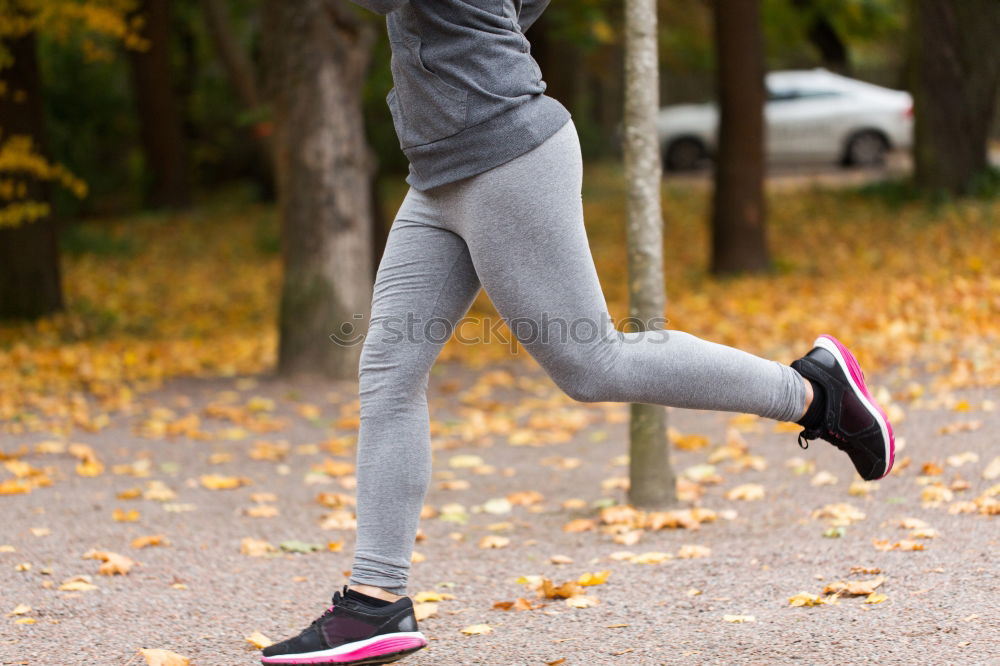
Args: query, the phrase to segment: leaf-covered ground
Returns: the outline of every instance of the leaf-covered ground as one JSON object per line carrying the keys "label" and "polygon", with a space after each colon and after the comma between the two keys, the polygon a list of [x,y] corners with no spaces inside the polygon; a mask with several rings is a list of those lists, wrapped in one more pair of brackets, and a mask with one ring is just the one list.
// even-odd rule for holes
{"label": "leaf-covered ground", "polygon": [[[878,484],[860,484],[840,453],[818,442],[802,453],[789,428],[748,417],[674,410],[670,414],[682,505],[674,512],[636,512],[622,505],[627,473],[625,407],[572,403],[520,354],[512,359],[505,346],[450,346],[432,381],[435,469],[412,583],[432,646],[412,664],[756,663],[802,659],[812,663],[927,661],[981,663],[991,659],[997,616],[996,514],[1000,511],[1000,449],[997,445],[1000,305],[998,203],[890,207],[852,193],[802,190],[773,195],[771,235],[779,271],[772,277],[714,281],[704,276],[704,191],[686,188],[665,193],[671,322],[676,327],[786,361],[817,334],[829,329],[859,349],[903,441],[896,473]],[[273,211],[248,205],[216,204],[189,215],[113,221],[73,232],[65,261],[69,313],[38,325],[0,328],[0,497],[7,525],[0,533],[0,664],[170,663],[162,649],[204,664],[254,663],[253,642],[282,638],[309,623],[348,569],[353,541],[353,449],[358,407],[353,385],[271,380],[278,275]],[[615,314],[624,314],[621,182],[615,170],[598,166],[588,171],[587,216],[595,258]]]}

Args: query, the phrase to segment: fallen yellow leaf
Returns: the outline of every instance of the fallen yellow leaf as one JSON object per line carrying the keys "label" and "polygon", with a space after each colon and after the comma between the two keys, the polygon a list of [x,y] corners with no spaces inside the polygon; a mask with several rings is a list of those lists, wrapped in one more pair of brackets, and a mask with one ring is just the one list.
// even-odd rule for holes
{"label": "fallen yellow leaf", "polygon": [[146,661],[147,666],[190,666],[190,659],[176,653],[162,649],[144,649],[137,651]]}
{"label": "fallen yellow leaf", "polygon": [[140,516],[139,512],[134,509],[124,510],[120,508],[115,508],[112,514],[112,517],[115,522],[135,522],[139,520]]}
{"label": "fallen yellow leaf", "polygon": [[247,642],[259,649],[263,649],[274,644],[274,641],[265,635],[258,631],[255,631],[246,637]]}
{"label": "fallen yellow leaf", "polygon": [[83,591],[90,591],[98,589],[97,586],[92,584],[91,576],[81,575],[79,576],[75,576],[64,580],[58,589],[61,591],[72,591],[76,592]]}
{"label": "fallen yellow leaf", "polygon": [[759,484],[754,484],[743,484],[730,489],[725,495],[726,499],[733,500],[751,501],[763,499],[765,495],[765,490],[763,486]]}
{"label": "fallen yellow leaf", "polygon": [[91,550],[83,555],[83,559],[94,559],[103,561],[98,570],[100,574],[109,576],[118,575],[127,575],[131,569],[136,563],[128,557],[112,552]]}
{"label": "fallen yellow leaf", "polygon": [[229,490],[238,488],[242,486],[250,484],[250,480],[244,477],[237,477],[212,474],[200,476],[200,482],[203,487],[213,490]]}
{"label": "fallen yellow leaf", "polygon": [[711,549],[708,547],[699,545],[685,544],[680,549],[678,552],[677,557],[681,559],[691,559],[707,557],[711,554]]}
{"label": "fallen yellow leaf", "polygon": [[599,600],[595,597],[586,595],[576,595],[565,599],[566,605],[575,608],[580,609],[593,607],[599,604]]}
{"label": "fallen yellow leaf", "polygon": [[132,548],[139,549],[155,546],[164,546],[169,545],[169,543],[164,535],[151,535],[149,536],[141,536],[132,540],[131,545]]}
{"label": "fallen yellow leaf", "polygon": [[603,570],[592,573],[584,573],[578,578],[577,583],[582,586],[592,586],[604,584],[612,572],[609,570]]}
{"label": "fallen yellow leaf", "polygon": [[801,592],[793,596],[788,599],[789,605],[793,607],[806,607],[831,604],[831,602],[818,595],[807,593],[809,592]]}

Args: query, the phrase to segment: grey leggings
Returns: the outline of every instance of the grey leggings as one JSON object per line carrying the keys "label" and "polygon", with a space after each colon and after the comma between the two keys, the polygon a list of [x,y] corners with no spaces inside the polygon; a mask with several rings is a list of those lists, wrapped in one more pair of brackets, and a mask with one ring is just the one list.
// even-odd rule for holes
{"label": "grey leggings", "polygon": [[405,595],[412,548],[432,468],[426,390],[429,371],[453,326],[462,319],[482,286],[522,344],[561,389],[577,400],[651,403],[686,408],[747,412],[779,420],[795,420],[804,409],[805,391],[799,375],[789,367],[673,330],[623,334],[613,328],[590,252],[583,222],[581,194],[582,164],[576,129],[571,121],[534,150],[483,174],[426,191],[410,189],[394,221],[375,283],[371,320],[360,364],[361,421],[357,457],[357,542],[350,583],[373,585]]}

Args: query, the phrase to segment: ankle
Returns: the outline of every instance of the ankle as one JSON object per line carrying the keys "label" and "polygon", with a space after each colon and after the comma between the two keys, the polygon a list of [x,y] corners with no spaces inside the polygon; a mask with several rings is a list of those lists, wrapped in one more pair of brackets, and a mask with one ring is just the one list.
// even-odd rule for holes
{"label": "ankle", "polygon": [[362,594],[379,599],[391,602],[395,602],[403,597],[378,587],[362,584],[351,584],[347,588]]}
{"label": "ankle", "polygon": [[802,420],[807,413],[814,399],[815,395],[811,381],[810,381],[804,377],[800,377],[805,389],[805,396],[804,407],[797,420]]}

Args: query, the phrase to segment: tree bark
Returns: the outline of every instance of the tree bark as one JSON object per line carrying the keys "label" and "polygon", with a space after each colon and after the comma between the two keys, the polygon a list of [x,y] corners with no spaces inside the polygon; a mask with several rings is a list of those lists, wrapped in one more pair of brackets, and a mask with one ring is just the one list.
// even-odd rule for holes
{"label": "tree bark", "polygon": [[[57,229],[53,218],[50,214],[33,221],[23,221],[12,227],[0,227],[0,318],[19,318],[34,319],[63,309]],[[34,32],[19,37],[5,39],[3,43],[13,60],[12,66],[4,70],[1,76],[8,92],[0,96],[0,141],[17,135],[31,137],[35,153],[47,154],[40,76],[38,67]],[[0,207],[26,202],[50,203],[50,189],[48,183],[29,174],[20,173],[3,175],[25,185],[25,190],[0,203]]]}
{"label": "tree bark", "polygon": [[[655,0],[626,0],[626,24],[624,156],[627,186],[630,315],[643,331],[648,321],[663,318],[666,301],[663,270],[663,240],[660,189],[662,175],[656,126],[659,101],[659,80],[657,46],[657,13]],[[659,405],[632,404],[630,424],[630,478],[629,501],[636,506],[656,508],[676,502],[676,479],[670,463],[666,431],[666,409]]]}
{"label": "tree bark", "polygon": [[142,0],[136,13],[144,19],[142,35],[149,43],[149,48],[143,51],[129,50],[134,95],[140,130],[140,138],[150,179],[145,197],[147,205],[157,208],[184,208],[191,204],[191,191],[185,155],[181,119],[172,84],[170,48],[170,0]]}
{"label": "tree bark", "polygon": [[[369,313],[372,284],[372,157],[365,138],[362,109],[362,89],[374,39],[372,27],[359,19],[343,0],[269,0],[264,4],[268,66],[274,109],[277,182],[282,225],[284,276],[280,315],[279,373],[319,373],[332,378],[356,378],[361,346],[357,335]],[[330,335],[357,340],[355,344],[336,344]]]}
{"label": "tree bark", "polygon": [[1000,33],[1000,3],[995,0],[911,0],[910,64],[915,115],[915,182],[922,190],[960,195],[968,193],[979,175],[988,168],[988,141],[990,129],[995,117],[1000,86],[1000,51],[997,46],[997,38]]}
{"label": "tree bark", "polygon": [[712,273],[719,274],[768,271],[770,264],[767,246],[764,195],[764,57],[760,15],[760,0],[714,0],[715,41],[717,56],[716,76],[719,105],[719,124],[712,211]]}

